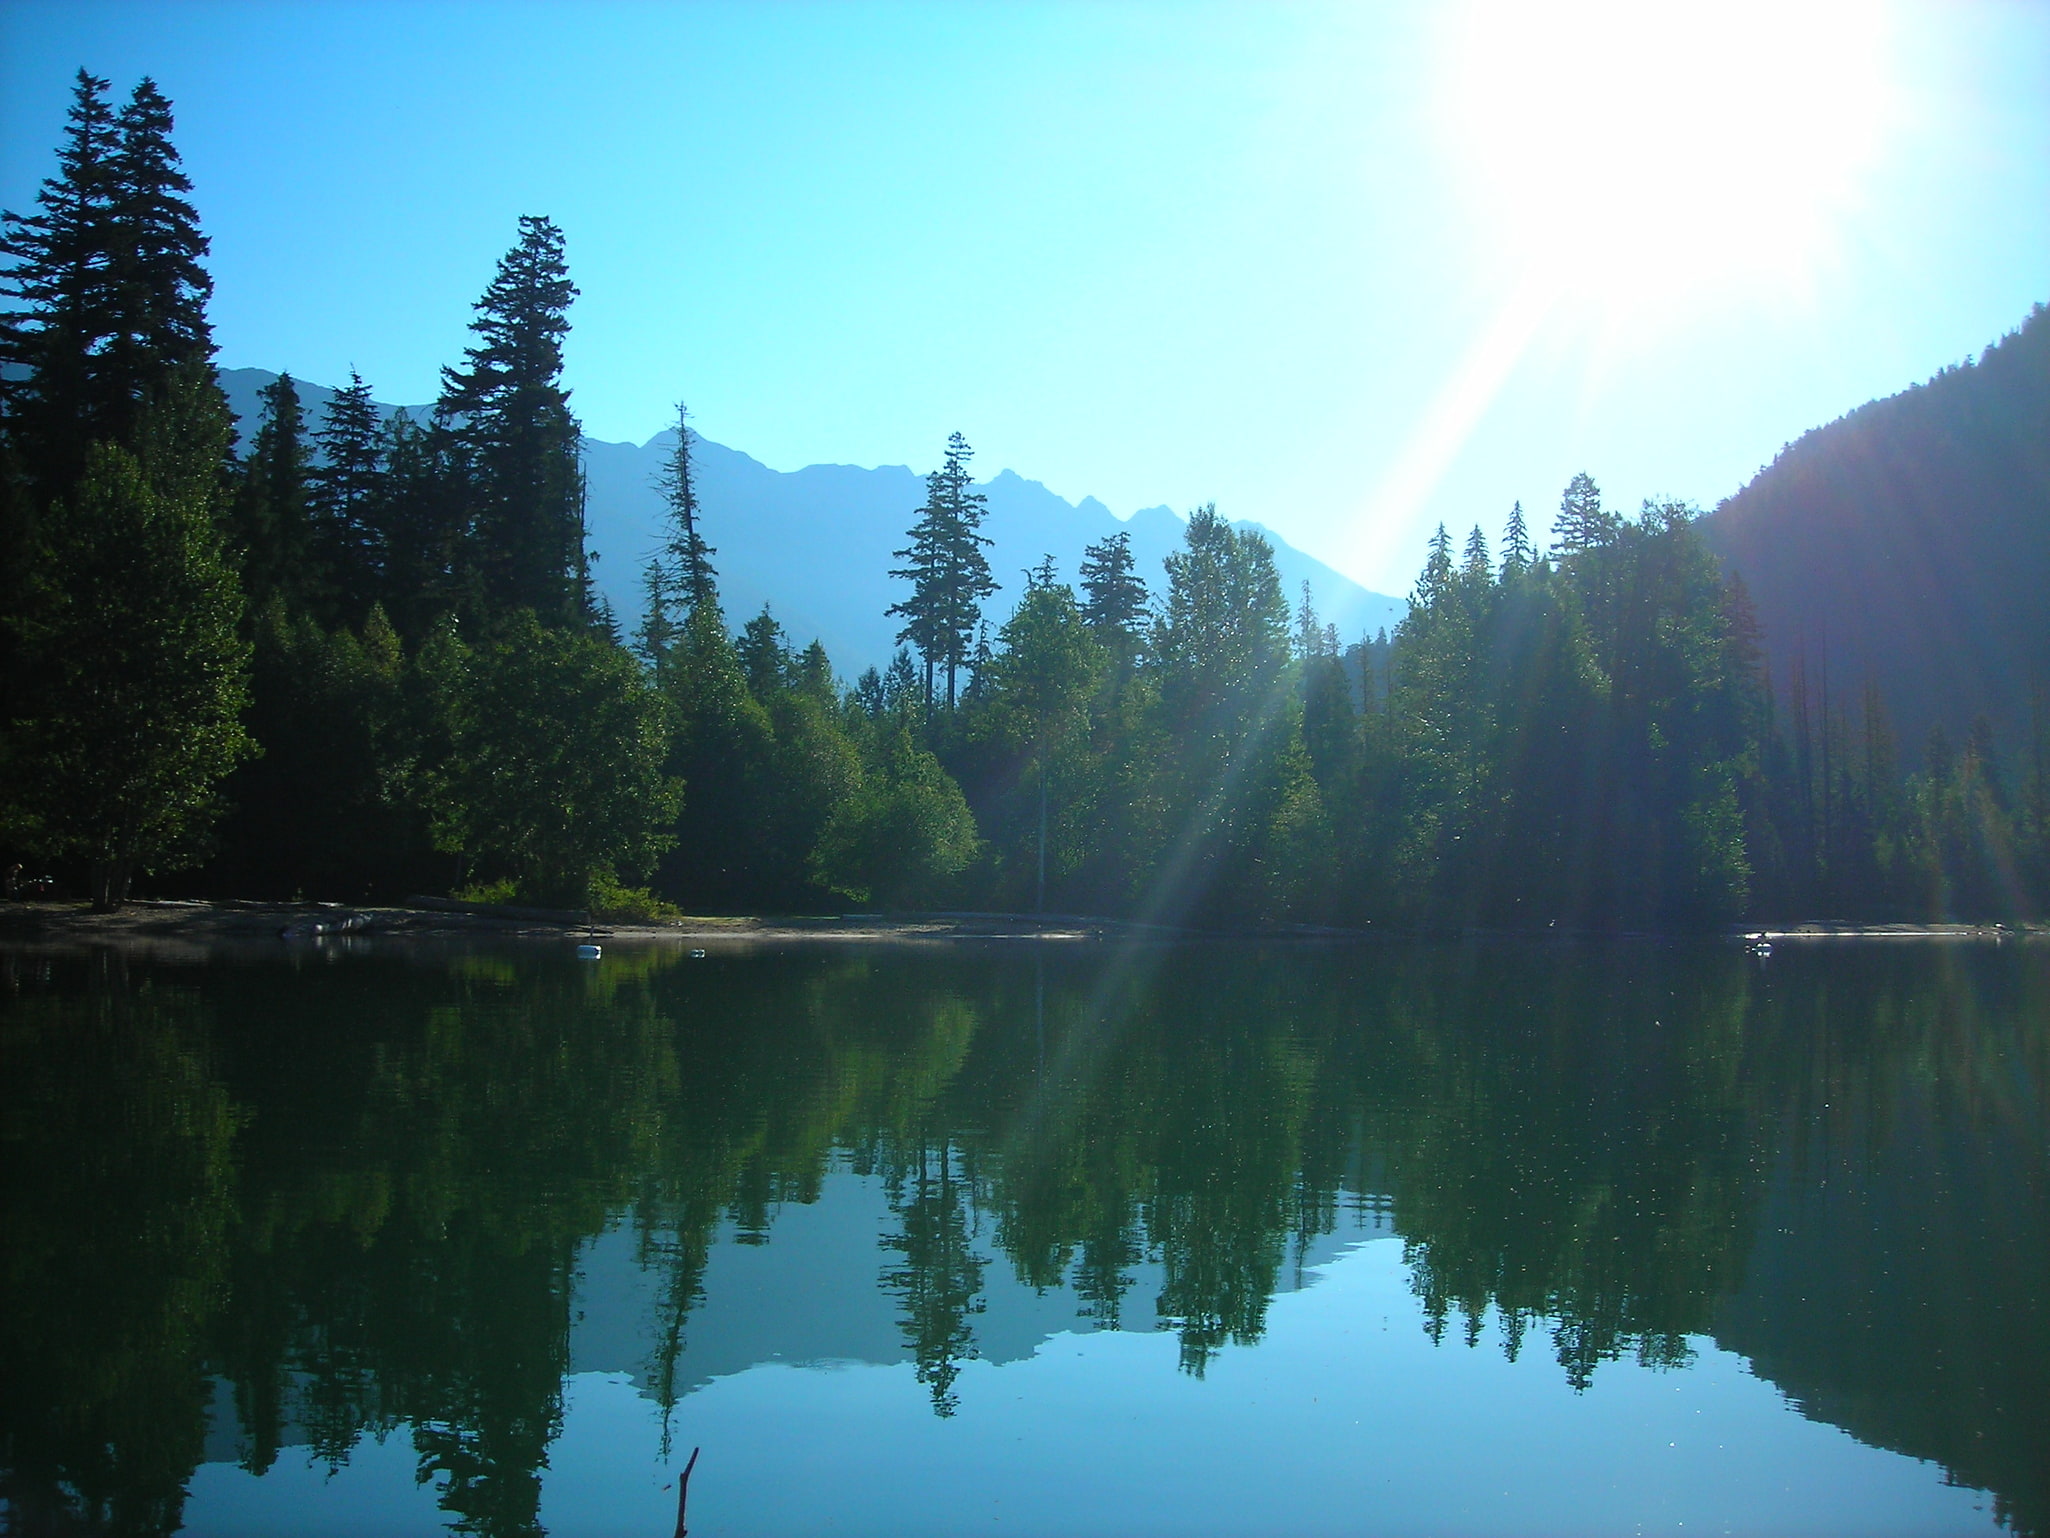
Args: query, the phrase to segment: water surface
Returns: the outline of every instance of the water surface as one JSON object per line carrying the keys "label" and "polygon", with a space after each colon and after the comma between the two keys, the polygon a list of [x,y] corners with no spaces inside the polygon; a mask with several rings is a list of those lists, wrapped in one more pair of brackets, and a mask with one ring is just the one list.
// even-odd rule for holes
{"label": "water surface", "polygon": [[678,1469],[700,1447],[688,1508],[692,1534],[1171,1534],[2050,1531],[2050,1113],[2050,947],[1973,945],[1785,947],[1765,963],[1723,946],[956,947],[714,952],[445,948],[369,940],[226,953],[1,951],[0,1491],[12,1532],[671,1534]]}

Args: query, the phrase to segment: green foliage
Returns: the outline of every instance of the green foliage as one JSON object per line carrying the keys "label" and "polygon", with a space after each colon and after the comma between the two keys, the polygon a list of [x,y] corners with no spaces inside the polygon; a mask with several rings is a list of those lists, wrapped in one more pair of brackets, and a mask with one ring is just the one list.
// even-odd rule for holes
{"label": "green foliage", "polygon": [[935,668],[945,670],[947,709],[955,707],[958,670],[966,663],[981,615],[980,602],[996,588],[982,549],[992,542],[980,533],[986,498],[973,490],[968,464],[974,453],[958,431],[950,436],[944,464],[927,476],[927,497],[910,532],[911,544],[894,555],[908,564],[890,575],[913,583],[913,596],[887,611],[907,620],[897,638],[918,650],[924,666],[924,696],[929,709],[935,703]]}
{"label": "green foliage", "polygon": [[[1878,681],[1855,723],[1832,693],[1827,656],[1794,648],[1783,712],[1764,673],[1765,640],[1742,582],[1724,579],[1685,506],[1652,502],[1625,520],[1584,472],[1563,489],[1552,552],[1540,554],[1518,502],[1492,561],[1487,534],[1437,532],[1397,633],[1343,646],[1306,594],[1292,624],[1265,540],[1197,509],[1155,606],[1121,531],[1085,552],[1080,597],[1043,565],[995,633],[981,606],[993,589],[966,439],[954,433],[899,558],[903,652],[843,695],[822,645],[799,648],[768,610],[726,631],[683,407],[659,484],[669,511],[630,659],[592,585],[584,543],[579,428],[560,380],[571,284],[560,229],[527,216],[473,317],[474,340],[427,423],[379,421],[366,384],[352,375],[308,446],[294,381],[280,375],[229,486],[257,660],[250,728],[264,751],[226,786],[238,809],[201,888],[363,894],[509,878],[526,892],[582,892],[656,858],[650,899],[704,910],[815,906],[842,892],[913,907],[949,900],[1225,921],[1699,927],[1751,914],[2024,917],[2050,898],[2050,710],[2014,710],[1905,779]],[[198,849],[221,775],[244,756],[232,562],[195,533],[174,563],[204,600],[165,620],[169,596],[92,546],[120,526],[202,525],[218,512],[226,406],[210,375],[203,240],[170,137],[170,107],[147,79],[117,114],[100,79],[80,74],[64,146],[32,216],[7,216],[0,458],[0,669],[16,718],[2,741],[17,843],[99,860],[164,863]],[[1975,444],[2027,440],[2046,328],[2038,315],[1971,370],[1875,417],[1914,427],[1933,413]],[[164,722],[153,751],[87,754],[94,732],[135,744],[94,711]],[[85,834],[74,813],[131,795],[160,809],[90,814],[155,831]],[[1857,477],[1814,445],[1793,458],[1822,461],[1836,496]],[[90,772],[55,786],[47,775],[91,757]],[[181,646],[198,671],[170,685]],[[432,859],[435,841],[480,868]]]}
{"label": "green foliage", "polygon": [[390,539],[386,521],[389,500],[385,478],[386,444],[383,428],[365,381],[352,369],[349,383],[335,393],[315,434],[320,450],[320,461],[309,469],[316,526],[314,542],[331,581],[335,615],[353,624],[375,604],[387,566]]}
{"label": "green foliage", "polygon": [[823,885],[854,900],[892,909],[930,905],[947,893],[950,882],[968,867],[977,853],[977,826],[959,787],[930,752],[917,746],[902,721],[885,723],[878,730],[879,741],[856,787],[836,806],[825,825],[811,860],[814,877]]}
{"label": "green foliage", "polygon": [[422,660],[449,725],[446,754],[425,768],[426,795],[438,847],[508,870],[532,900],[586,907],[598,875],[646,870],[674,840],[670,828],[682,787],[664,772],[667,713],[632,660],[613,646],[579,633],[545,630],[530,614],[512,616],[495,638],[468,645],[451,630],[437,637]]}
{"label": "green foliage", "polygon": [[213,877],[231,890],[254,896],[336,899],[396,898],[441,884],[447,863],[436,859],[415,784],[422,742],[440,723],[422,720],[423,686],[381,609],[374,606],[359,635],[344,627],[325,632],[310,615],[291,613],[276,599],[257,617],[252,702],[247,724],[265,751],[239,769],[225,789],[236,810],[224,824]]}
{"label": "green foliage", "polygon": [[123,899],[131,867],[173,866],[195,860],[220,809],[218,784],[252,746],[239,720],[248,691],[249,646],[236,633],[243,606],[203,492],[173,470],[154,483],[134,454],[105,444],[92,447],[78,491],[50,520],[38,568],[43,593],[23,636],[39,683],[28,714],[10,732],[8,794],[18,838],[50,857],[83,857],[96,866],[95,898],[104,905]]}
{"label": "green foliage", "polygon": [[717,552],[706,541],[700,528],[701,510],[697,499],[691,455],[692,434],[685,405],[680,402],[676,409],[676,442],[658,477],[658,488],[664,496],[669,525],[663,540],[660,568],[666,581],[665,594],[686,605],[689,613],[717,605],[716,574],[709,557]]}
{"label": "green foliage", "polygon": [[1128,531],[1121,530],[1086,548],[1079,573],[1086,598],[1082,613],[1101,644],[1124,665],[1130,666],[1143,642],[1143,624],[1150,601],[1145,583],[1137,574]]}
{"label": "green foliage", "polygon": [[572,624],[588,616],[579,426],[560,381],[567,310],[577,291],[567,275],[562,233],[546,218],[521,216],[519,242],[501,261],[471,323],[479,341],[466,350],[463,369],[446,369],[437,413],[463,462],[468,537],[460,548],[476,597],[490,614],[529,608],[546,625]]}

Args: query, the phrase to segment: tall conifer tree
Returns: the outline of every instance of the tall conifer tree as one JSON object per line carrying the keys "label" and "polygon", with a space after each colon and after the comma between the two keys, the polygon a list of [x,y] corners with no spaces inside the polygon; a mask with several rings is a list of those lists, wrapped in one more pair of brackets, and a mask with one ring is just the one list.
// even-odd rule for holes
{"label": "tall conifer tree", "polygon": [[1534,564],[1535,554],[1520,501],[1514,503],[1504,530],[1501,569],[1501,579],[1506,583],[1521,575]]}
{"label": "tall conifer tree", "polygon": [[115,315],[105,361],[114,391],[121,392],[112,409],[126,415],[106,437],[129,443],[140,413],[160,396],[170,378],[188,368],[210,366],[214,346],[205,307],[213,284],[203,265],[209,246],[189,197],[192,187],[170,138],[173,127],[172,106],[149,77],[142,78],[118,117],[118,147],[111,163],[113,186],[112,225],[115,236],[112,266]]}
{"label": "tall conifer tree", "polygon": [[717,608],[716,572],[709,559],[716,551],[705,541],[700,524],[701,511],[696,494],[687,407],[680,401],[677,406],[676,442],[656,479],[668,509],[668,525],[662,548],[669,590],[691,613],[702,607]]}
{"label": "tall conifer tree", "polygon": [[384,562],[386,543],[380,504],[384,490],[385,439],[378,413],[362,376],[352,369],[349,384],[336,392],[328,404],[321,427],[314,434],[322,453],[310,472],[314,487],[316,541],[329,572],[343,619],[357,623],[375,599]]}
{"label": "tall conifer tree", "polygon": [[61,494],[82,470],[86,443],[114,435],[100,362],[114,327],[113,163],[120,139],[108,97],[109,81],[79,70],[56,174],[42,182],[34,214],[5,213],[0,249],[8,264],[0,283],[0,292],[18,304],[0,317],[0,361],[24,371],[18,378],[0,374],[0,396],[8,437],[36,502]]}
{"label": "tall conifer tree", "polygon": [[1084,594],[1083,617],[1110,651],[1127,663],[1137,651],[1149,598],[1145,582],[1136,574],[1128,530],[1121,530],[1087,547],[1079,570]]}
{"label": "tall conifer tree", "polygon": [[1599,488],[1587,472],[1579,472],[1571,479],[1562,496],[1559,514],[1555,524],[1555,541],[1560,550],[1573,553],[1604,546],[1614,539],[1620,527],[1620,519],[1602,507]]}
{"label": "tall conifer tree", "polygon": [[234,511],[235,522],[243,545],[245,585],[259,607],[275,594],[296,609],[317,612],[323,608],[326,584],[315,544],[310,505],[309,467],[301,404],[293,377],[284,373],[260,391],[261,419],[242,469]]}
{"label": "tall conifer tree", "polygon": [[947,708],[955,705],[958,670],[967,662],[981,614],[980,602],[996,589],[983,548],[993,542],[979,532],[987,500],[973,489],[968,464],[974,453],[961,432],[951,434],[944,465],[927,476],[927,497],[911,530],[911,545],[894,553],[909,564],[890,573],[915,584],[912,597],[887,611],[907,619],[897,638],[919,649],[924,666],[924,690],[929,705],[935,697],[935,670],[945,670]]}
{"label": "tall conifer tree", "polygon": [[445,370],[439,413],[449,423],[467,460],[468,515],[464,559],[475,596],[490,613],[529,608],[547,626],[568,626],[589,620],[579,425],[560,381],[568,307],[578,292],[567,275],[561,231],[546,217],[520,216],[520,240],[504,258],[478,306],[472,328],[479,342],[466,350],[464,367]]}

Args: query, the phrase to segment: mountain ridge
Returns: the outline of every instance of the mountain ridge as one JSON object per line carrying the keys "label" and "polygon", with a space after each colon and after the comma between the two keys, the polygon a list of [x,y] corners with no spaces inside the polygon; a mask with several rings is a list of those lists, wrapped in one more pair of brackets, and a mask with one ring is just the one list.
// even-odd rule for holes
{"label": "mountain ridge", "polygon": [[2032,729],[2030,687],[2050,683],[2050,310],[2039,303],[2021,325],[1969,360],[1803,434],[1701,522],[1703,536],[1728,569],[1742,576],[1753,600],[1776,690],[1786,691],[1797,668],[1806,675],[1811,696],[1828,687],[1833,708],[1855,706],[1867,679],[1879,687],[1907,758],[1919,758],[1926,733],[1939,725],[1955,744],[1982,715],[1993,726],[2002,755]]}

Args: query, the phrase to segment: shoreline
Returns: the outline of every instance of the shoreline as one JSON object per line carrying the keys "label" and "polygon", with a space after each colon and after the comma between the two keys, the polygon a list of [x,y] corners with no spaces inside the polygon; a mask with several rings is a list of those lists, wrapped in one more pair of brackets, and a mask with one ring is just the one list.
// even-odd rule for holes
{"label": "shoreline", "polygon": [[1591,940],[1717,941],[1750,945],[1856,940],[2001,942],[2050,938],[2050,925],[1859,923],[1819,921],[1684,933],[1485,929],[1348,929],[1303,925],[1232,929],[1151,925],[1090,916],[947,912],[772,916],[698,916],[665,923],[584,923],[566,914],[479,911],[441,900],[431,907],[239,900],[134,900],[113,913],[95,914],[82,902],[31,900],[0,903],[0,943],[113,945],[265,943],[292,948],[365,939],[570,941],[734,947],[816,942],[910,944],[970,941],[1102,941],[1169,943],[1198,941],[1385,942],[1397,940],[1473,940],[1575,942]]}

